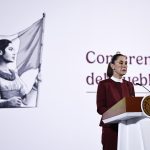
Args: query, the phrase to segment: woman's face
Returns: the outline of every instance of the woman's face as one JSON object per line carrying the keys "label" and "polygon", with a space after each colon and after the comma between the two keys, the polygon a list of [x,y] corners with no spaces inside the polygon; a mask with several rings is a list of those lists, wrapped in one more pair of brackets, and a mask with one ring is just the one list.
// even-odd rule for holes
{"label": "woman's face", "polygon": [[16,54],[16,52],[12,44],[13,43],[8,43],[10,44],[6,47],[5,52],[4,56],[3,54],[3,59],[8,62],[14,62]]}
{"label": "woman's face", "polygon": [[125,56],[119,56],[115,62],[113,63],[115,64],[111,64],[111,66],[113,70],[113,76],[119,78],[120,78],[124,75],[126,74],[127,70],[127,60]]}

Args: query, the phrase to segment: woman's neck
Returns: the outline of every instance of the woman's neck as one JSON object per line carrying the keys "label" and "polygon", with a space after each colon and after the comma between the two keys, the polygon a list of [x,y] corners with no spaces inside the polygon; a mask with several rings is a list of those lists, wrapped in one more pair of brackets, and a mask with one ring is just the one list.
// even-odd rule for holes
{"label": "woman's neck", "polygon": [[116,74],[114,72],[113,77],[114,77],[118,79],[122,79],[122,75]]}
{"label": "woman's neck", "polygon": [[10,71],[6,63],[4,63],[0,62],[0,70],[7,73],[10,73]]}

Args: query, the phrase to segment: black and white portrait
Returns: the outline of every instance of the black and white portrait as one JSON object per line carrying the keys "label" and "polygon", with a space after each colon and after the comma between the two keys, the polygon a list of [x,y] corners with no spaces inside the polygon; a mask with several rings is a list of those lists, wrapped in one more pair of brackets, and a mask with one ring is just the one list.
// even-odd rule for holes
{"label": "black and white portrait", "polygon": [[0,36],[0,108],[4,108],[31,107],[35,107],[37,106],[39,87],[39,83],[41,80],[41,72],[40,74],[41,66],[41,53],[42,48],[43,24],[43,18],[39,20],[33,24],[28,28],[16,34],[9,36]]}

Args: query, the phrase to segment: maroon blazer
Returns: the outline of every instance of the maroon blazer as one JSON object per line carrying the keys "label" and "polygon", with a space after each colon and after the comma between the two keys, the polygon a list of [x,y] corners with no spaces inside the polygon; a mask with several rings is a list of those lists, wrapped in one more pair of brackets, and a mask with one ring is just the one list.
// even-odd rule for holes
{"label": "maroon blazer", "polygon": [[[100,81],[97,89],[97,112],[101,115],[116,103],[124,97],[135,96],[134,88],[132,83],[128,81],[124,80],[123,79],[123,83],[113,81],[112,79],[105,79],[107,80]],[[105,124],[101,121],[100,124],[102,126]]]}

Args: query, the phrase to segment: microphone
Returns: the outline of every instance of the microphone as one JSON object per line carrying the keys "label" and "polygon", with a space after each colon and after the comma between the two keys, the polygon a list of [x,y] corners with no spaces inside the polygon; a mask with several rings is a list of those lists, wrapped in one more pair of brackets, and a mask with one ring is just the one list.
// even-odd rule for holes
{"label": "microphone", "polygon": [[141,86],[147,90],[149,93],[150,91],[150,90],[149,90],[143,85],[139,83],[134,84],[137,85]]}

